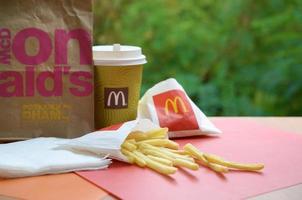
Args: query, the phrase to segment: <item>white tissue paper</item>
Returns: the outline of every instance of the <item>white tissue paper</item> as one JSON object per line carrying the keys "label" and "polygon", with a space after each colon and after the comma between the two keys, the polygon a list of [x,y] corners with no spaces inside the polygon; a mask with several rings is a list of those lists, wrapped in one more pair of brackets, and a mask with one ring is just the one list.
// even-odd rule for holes
{"label": "white tissue paper", "polygon": [[95,153],[96,155],[103,156],[109,155],[110,157],[121,161],[128,162],[126,157],[121,153],[121,146],[129,134],[129,133],[137,131],[142,132],[146,132],[150,130],[159,128],[159,126],[153,123],[147,119],[141,119],[139,120],[135,120],[123,123],[117,126],[108,127],[104,130],[96,131],[78,138],[72,139],[65,143],[60,145],[61,148],[82,151],[86,151],[91,153]]}
{"label": "white tissue paper", "polygon": [[218,134],[222,132],[217,128],[214,125],[205,115],[194,103],[188,96],[181,85],[174,79],[170,78],[155,85],[146,92],[143,96],[139,102],[138,111],[138,119],[146,118],[151,120],[153,123],[157,124],[161,127],[165,127],[169,128],[169,138],[191,136],[207,134]]}
{"label": "white tissue paper", "polygon": [[9,178],[23,177],[40,175],[47,174],[54,174],[74,171],[85,170],[100,169],[107,168],[112,161],[109,159],[85,152],[75,152],[62,149],[59,149],[58,146],[64,144],[71,139],[47,138],[37,138],[23,141],[0,145],[0,177]]}

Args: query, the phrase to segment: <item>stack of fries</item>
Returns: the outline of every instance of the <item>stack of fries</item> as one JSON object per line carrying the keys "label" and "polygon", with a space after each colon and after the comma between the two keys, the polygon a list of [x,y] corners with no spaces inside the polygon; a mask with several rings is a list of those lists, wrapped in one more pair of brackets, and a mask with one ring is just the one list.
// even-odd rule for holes
{"label": "stack of fries", "polygon": [[131,132],[121,146],[121,151],[127,158],[130,163],[135,164],[141,167],[147,167],[165,175],[173,174],[177,171],[177,167],[181,167],[193,170],[198,170],[201,165],[209,168],[218,173],[225,173],[229,171],[229,169],[252,171],[260,170],[264,168],[264,164],[245,164],[227,161],[220,157],[212,154],[204,153],[191,144],[189,143],[184,146],[182,151],[179,148],[179,144],[166,138],[167,136],[168,128],[160,128],[146,132]]}

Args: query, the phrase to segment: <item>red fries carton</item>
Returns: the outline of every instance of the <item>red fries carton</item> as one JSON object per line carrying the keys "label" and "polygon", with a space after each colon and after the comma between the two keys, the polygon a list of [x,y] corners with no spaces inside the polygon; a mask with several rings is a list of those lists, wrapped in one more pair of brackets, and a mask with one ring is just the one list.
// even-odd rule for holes
{"label": "red fries carton", "polygon": [[188,96],[181,85],[174,79],[170,78],[157,84],[148,90],[141,99],[139,103],[138,110],[138,118],[141,119],[145,118],[150,119],[153,123],[157,124],[161,127],[165,127],[169,128],[169,138],[178,137],[183,137],[199,135],[210,134],[218,134],[222,132],[214,126],[214,125],[205,115],[195,104]]}

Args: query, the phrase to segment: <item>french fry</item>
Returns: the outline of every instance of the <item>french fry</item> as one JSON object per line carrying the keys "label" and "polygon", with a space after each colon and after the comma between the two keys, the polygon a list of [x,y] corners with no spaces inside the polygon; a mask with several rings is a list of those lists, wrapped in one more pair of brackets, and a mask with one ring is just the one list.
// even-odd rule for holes
{"label": "french fry", "polygon": [[194,162],[194,159],[191,157],[187,155],[180,155],[167,150],[165,149],[167,148],[159,148],[159,150],[169,156],[174,158],[178,158],[186,160],[193,162]]}
{"label": "french fry", "polygon": [[162,147],[166,147],[172,149],[177,149],[179,148],[179,144],[177,144],[177,143],[167,139],[148,139],[143,141],[137,142],[140,143],[145,143],[155,146]]}
{"label": "french fry", "polygon": [[160,128],[158,129],[154,129],[147,132],[145,134],[148,139],[162,139],[166,138],[168,130],[168,128]]}
{"label": "french fry", "polygon": [[177,171],[177,168],[170,166],[165,165],[161,163],[155,161],[147,157],[149,159],[146,159],[147,166],[152,169],[158,172],[166,175],[173,174]]}
{"label": "french fry", "polygon": [[147,164],[146,163],[145,160],[141,158],[141,157],[137,155],[137,151],[133,151],[135,152],[131,152],[129,153],[133,154],[134,160],[134,164],[135,162],[138,166],[143,167]]}
{"label": "french fry", "polygon": [[204,156],[204,153],[203,153],[194,146],[191,144],[189,143],[184,146],[185,151],[186,151],[191,155],[198,160],[200,164],[210,168],[211,169],[216,172],[223,173],[229,172],[227,171],[229,170],[225,167],[221,166],[217,164],[210,163]]}
{"label": "french fry", "polygon": [[201,151],[199,151],[196,147],[189,143],[184,146],[184,150],[190,155],[198,160],[199,160],[203,163],[201,164],[207,165],[208,162]]}
{"label": "french fry", "polygon": [[[145,143],[140,143],[140,147],[138,148],[142,149],[143,152],[145,150],[143,149],[148,149],[158,152],[156,153],[157,157],[163,157],[168,160],[173,161],[173,157],[175,159],[177,158],[189,161],[190,162],[194,162],[194,159],[192,157],[181,155],[171,152],[165,149],[168,149],[166,148],[162,148],[158,147]],[[153,152],[153,155],[155,155],[155,152]],[[147,152],[148,154],[148,151]]]}
{"label": "french fry", "polygon": [[168,139],[166,140],[166,144],[167,145],[163,146],[171,149],[178,150],[179,148],[179,144],[175,142]]}
{"label": "french fry", "polygon": [[133,151],[137,149],[136,145],[132,143],[131,143],[127,140],[125,140],[123,144],[122,143],[121,147],[126,149],[130,151]]}
{"label": "french fry", "polygon": [[170,161],[172,161],[177,157],[172,154],[172,153],[164,151],[163,151],[158,147],[145,143],[140,143],[139,146],[140,151],[144,152],[143,153],[152,155],[158,157],[163,158]]}
{"label": "french fry", "polygon": [[138,145],[140,150],[147,149],[149,149],[157,151],[159,150],[159,148],[155,146],[142,142],[141,141]]}
{"label": "french fry", "polygon": [[129,139],[125,140],[132,144],[136,145],[136,143],[135,139]]}
{"label": "french fry", "polygon": [[143,149],[142,152],[147,155],[150,155],[162,158],[167,159],[173,162],[175,160],[174,158],[167,155],[159,151],[151,149]]}
{"label": "french fry", "polygon": [[249,164],[239,163],[235,162],[227,161],[220,157],[212,154],[204,154],[204,155],[209,162],[214,163],[227,167],[240,170],[253,171],[255,171],[260,170],[264,168],[264,165],[259,163],[255,163]]}
{"label": "french fry", "polygon": [[133,164],[135,159],[131,153],[131,152],[126,149],[122,148],[121,151],[127,158],[129,163]]}
{"label": "french fry", "polygon": [[154,156],[150,155],[148,155],[149,158],[162,164],[170,166],[173,166],[173,162],[167,159]]}
{"label": "french fry", "polygon": [[134,151],[133,153],[138,157],[143,160],[145,161],[146,165],[147,166],[152,169],[158,172],[166,175],[175,173],[177,170],[177,168],[170,166],[165,165],[151,159],[145,155],[138,151]]}
{"label": "french fry", "polygon": [[216,172],[221,173],[227,173],[229,171],[228,168],[225,167],[214,163],[211,163],[207,161],[206,163],[200,160],[196,160],[196,164],[197,163],[210,169]]}
{"label": "french fry", "polygon": [[134,152],[133,150],[133,154],[138,157],[135,159],[139,159],[139,163],[136,163],[141,165],[144,166],[146,165],[145,155],[140,152],[135,150]]}
{"label": "french fry", "polygon": [[126,139],[127,140],[135,139],[133,140],[138,141],[139,141],[147,139],[146,135],[142,132],[140,131],[134,131],[136,132],[131,132]]}
{"label": "french fry", "polygon": [[134,153],[129,151],[126,149],[122,148],[121,151],[128,159],[129,162],[132,163],[136,163],[138,166],[143,167],[146,165],[145,161],[143,160],[135,154]]}
{"label": "french fry", "polygon": [[207,166],[214,171],[220,173],[227,173],[229,171],[228,168],[214,163],[208,163]]}
{"label": "french fry", "polygon": [[166,140],[168,139],[145,139],[147,140],[139,141],[138,144],[139,144],[143,143],[155,146],[159,146],[161,147],[165,145],[166,145]]}
{"label": "french fry", "polygon": [[162,147],[162,148],[171,152],[174,153],[182,155],[188,155],[188,153],[186,151],[182,150],[169,149],[169,148]]}
{"label": "french fry", "polygon": [[197,170],[199,169],[199,165],[194,162],[193,162],[186,160],[178,158],[177,158],[173,161],[173,165],[187,168],[193,170]]}

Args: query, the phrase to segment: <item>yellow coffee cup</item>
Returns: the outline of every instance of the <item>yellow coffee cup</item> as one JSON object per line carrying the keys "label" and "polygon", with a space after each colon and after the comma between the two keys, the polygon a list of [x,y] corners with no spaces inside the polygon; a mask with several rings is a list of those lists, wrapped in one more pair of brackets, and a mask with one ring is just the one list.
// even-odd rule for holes
{"label": "yellow coffee cup", "polygon": [[93,47],[93,57],[95,69],[94,75],[95,85],[95,128],[98,129],[119,123],[135,119],[137,114],[137,107],[140,95],[140,89],[141,87],[143,64],[147,63],[140,47],[132,46],[128,46],[117,44],[113,45],[102,45]]}

